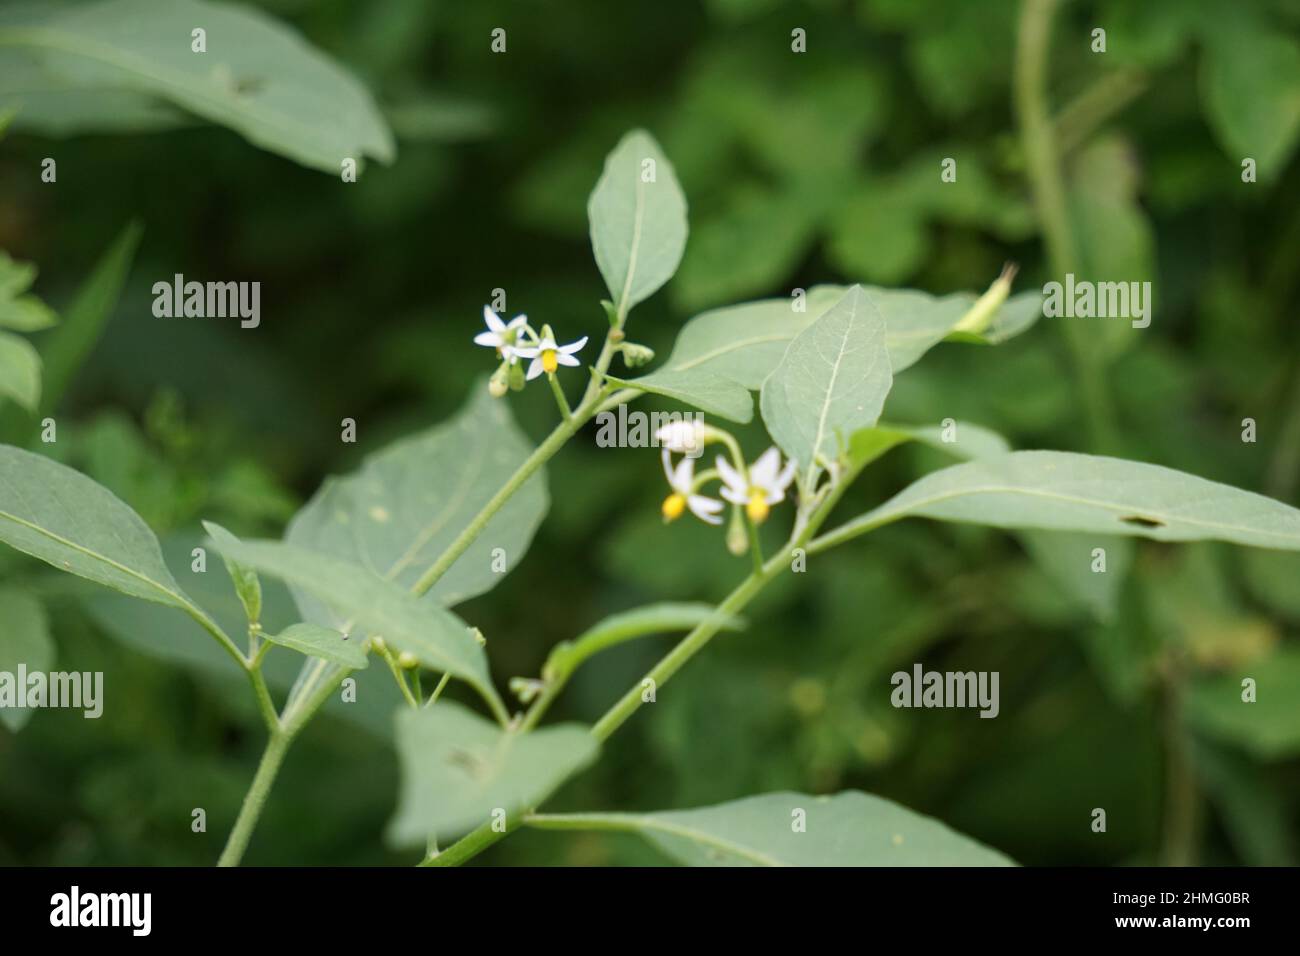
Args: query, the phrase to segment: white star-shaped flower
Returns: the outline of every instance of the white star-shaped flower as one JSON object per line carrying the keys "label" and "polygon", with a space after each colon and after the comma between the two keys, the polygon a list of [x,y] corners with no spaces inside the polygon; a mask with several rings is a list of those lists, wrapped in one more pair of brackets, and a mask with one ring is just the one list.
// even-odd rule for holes
{"label": "white star-shaped flower", "polygon": [[488,331],[480,333],[474,337],[475,344],[496,349],[499,355],[510,364],[514,364],[520,352],[515,343],[520,329],[527,324],[527,316],[522,314],[517,316],[507,324],[488,306],[484,306],[483,314]]}
{"label": "white star-shaped flower", "polygon": [[750,519],[758,524],[766,519],[772,506],[784,500],[786,490],[794,478],[796,463],[791,459],[782,470],[780,453],[775,446],[765,452],[747,469],[748,475],[741,474],[721,454],[717,459],[717,468],[723,482],[722,497],[736,504],[744,506]]}
{"label": "white star-shaped flower", "polygon": [[672,492],[663,502],[662,513],[666,523],[675,520],[687,508],[700,519],[710,524],[719,525],[722,519],[718,514],[725,506],[720,501],[695,493],[694,486],[694,461],[688,457],[682,459],[674,469],[671,462],[671,453],[665,447],[662,451],[663,468]]}
{"label": "white star-shaped flower", "polygon": [[578,367],[581,363],[572,355],[584,347],[588,340],[586,336],[568,345],[558,346],[553,337],[546,335],[534,346],[516,348],[515,353],[521,357],[532,359],[526,377],[528,381],[540,376],[544,371],[548,374],[554,373],[559,365]]}

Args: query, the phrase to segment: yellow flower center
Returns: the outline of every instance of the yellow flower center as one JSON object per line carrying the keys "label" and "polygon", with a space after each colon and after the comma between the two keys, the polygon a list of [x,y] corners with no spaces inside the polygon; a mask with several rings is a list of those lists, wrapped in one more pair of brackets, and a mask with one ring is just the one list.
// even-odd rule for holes
{"label": "yellow flower center", "polygon": [[662,512],[665,522],[671,522],[680,516],[683,512],[687,503],[685,497],[678,493],[673,493],[665,499],[662,505]]}
{"label": "yellow flower center", "polygon": [[765,492],[760,489],[753,489],[746,505],[746,513],[753,522],[757,524],[762,523],[769,515],[770,509]]}
{"label": "yellow flower center", "polygon": [[549,374],[555,372],[558,366],[557,355],[556,350],[546,349],[541,354],[542,366],[545,372]]}

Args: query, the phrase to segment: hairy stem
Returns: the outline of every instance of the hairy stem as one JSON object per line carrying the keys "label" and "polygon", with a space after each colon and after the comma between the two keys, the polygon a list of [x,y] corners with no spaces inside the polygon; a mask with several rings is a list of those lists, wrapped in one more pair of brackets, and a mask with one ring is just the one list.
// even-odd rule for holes
{"label": "hairy stem", "polygon": [[254,778],[246,794],[238,817],[218,862],[221,867],[237,866],[242,858],[288,748],[292,738],[282,731],[272,733],[260,761]]}

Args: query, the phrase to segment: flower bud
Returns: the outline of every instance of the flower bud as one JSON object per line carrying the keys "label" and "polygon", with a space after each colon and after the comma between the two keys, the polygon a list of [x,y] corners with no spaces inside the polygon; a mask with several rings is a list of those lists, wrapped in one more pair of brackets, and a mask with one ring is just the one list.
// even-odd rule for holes
{"label": "flower bud", "polygon": [[748,534],[739,508],[735,506],[732,510],[732,519],[729,525],[725,543],[730,553],[736,556],[744,555],[748,547]]}
{"label": "flower bud", "polygon": [[408,651],[402,651],[398,657],[398,664],[400,668],[408,670],[416,668],[419,662],[415,655]]}
{"label": "flower bud", "polygon": [[506,394],[509,388],[509,366],[504,363],[493,373],[488,384],[488,389],[491,396],[495,398],[501,398]]}
{"label": "flower bud", "polygon": [[655,351],[646,346],[630,342],[625,342],[621,349],[625,365],[629,368],[636,368],[647,364],[654,359]]}

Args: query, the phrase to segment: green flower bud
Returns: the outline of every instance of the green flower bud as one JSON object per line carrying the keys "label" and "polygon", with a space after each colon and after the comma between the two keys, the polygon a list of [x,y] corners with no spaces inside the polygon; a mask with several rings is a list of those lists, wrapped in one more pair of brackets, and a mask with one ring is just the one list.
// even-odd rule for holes
{"label": "green flower bud", "polygon": [[507,392],[510,385],[510,375],[509,366],[504,363],[493,373],[488,384],[488,389],[491,396],[495,398],[502,398]]}
{"label": "green flower bud", "polygon": [[655,355],[654,350],[646,346],[631,342],[623,343],[621,350],[625,365],[629,368],[636,368],[647,364],[652,361]]}

